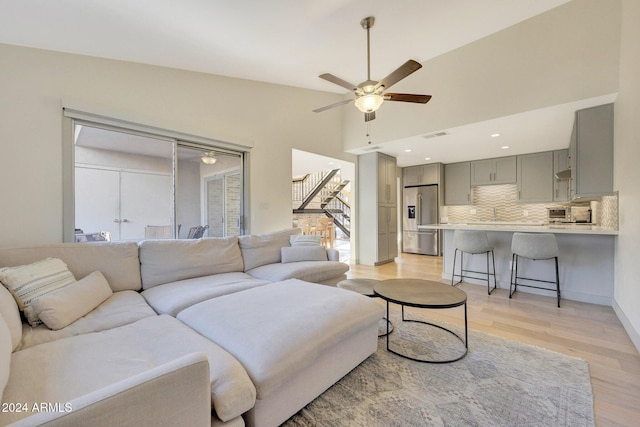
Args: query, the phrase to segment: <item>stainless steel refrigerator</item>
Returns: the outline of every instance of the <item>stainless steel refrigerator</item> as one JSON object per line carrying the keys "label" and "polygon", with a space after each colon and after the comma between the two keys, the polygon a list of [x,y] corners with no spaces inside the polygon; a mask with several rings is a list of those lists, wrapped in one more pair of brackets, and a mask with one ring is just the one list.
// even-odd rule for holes
{"label": "stainless steel refrigerator", "polygon": [[430,255],[440,255],[439,242],[439,230],[418,230],[419,225],[435,224],[438,223],[438,184],[433,185],[415,186],[405,187],[403,193],[403,219],[402,223],[403,233],[402,240],[403,252]]}

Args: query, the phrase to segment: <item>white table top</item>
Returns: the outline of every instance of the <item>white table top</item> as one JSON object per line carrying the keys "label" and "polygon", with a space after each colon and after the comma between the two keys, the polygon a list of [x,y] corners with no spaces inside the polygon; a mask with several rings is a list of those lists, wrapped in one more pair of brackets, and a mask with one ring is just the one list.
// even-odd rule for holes
{"label": "white table top", "polygon": [[578,224],[550,224],[535,222],[519,222],[487,221],[485,222],[447,223],[423,225],[418,226],[418,230],[431,230],[435,229],[450,230],[461,229],[490,231],[507,232],[532,232],[562,234],[580,234],[603,235],[618,235],[618,230],[601,227],[596,225]]}

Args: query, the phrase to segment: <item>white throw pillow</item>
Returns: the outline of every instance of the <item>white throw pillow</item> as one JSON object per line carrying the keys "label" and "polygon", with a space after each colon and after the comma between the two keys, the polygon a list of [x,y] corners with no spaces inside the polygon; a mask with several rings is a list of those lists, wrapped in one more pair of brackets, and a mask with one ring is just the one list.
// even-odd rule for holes
{"label": "white throw pillow", "polygon": [[321,237],[317,235],[294,235],[290,237],[290,244],[292,247],[307,246],[321,246]]}
{"label": "white throw pillow", "polygon": [[37,326],[42,323],[31,306],[32,301],[42,296],[75,282],[75,278],[62,260],[55,258],[47,258],[31,264],[14,267],[7,267],[0,269],[0,280],[12,294],[16,300],[19,309],[23,311],[28,321],[31,326]]}
{"label": "white throw pillow", "polygon": [[104,276],[100,271],[96,271],[76,282],[40,297],[32,302],[31,306],[42,322],[49,328],[53,330],[59,330],[69,325],[89,313],[113,294],[112,290]]}
{"label": "white throw pillow", "polygon": [[300,246],[296,247],[281,247],[281,255],[282,263],[287,263],[305,261],[327,261],[328,259],[326,249],[321,246]]}

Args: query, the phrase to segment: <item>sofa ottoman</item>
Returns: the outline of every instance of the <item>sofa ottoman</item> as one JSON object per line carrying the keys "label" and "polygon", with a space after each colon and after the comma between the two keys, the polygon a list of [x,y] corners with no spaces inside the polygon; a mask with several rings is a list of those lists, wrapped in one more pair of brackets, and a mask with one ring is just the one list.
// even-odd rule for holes
{"label": "sofa ottoman", "polygon": [[177,316],[182,322],[219,345],[241,362],[256,388],[257,403],[244,417],[248,426],[261,427],[279,425],[298,411],[376,351],[377,345],[378,321],[383,317],[383,308],[371,299],[350,291],[291,279],[223,296],[203,302],[181,311]]}
{"label": "sofa ottoman", "polygon": [[[255,399],[255,387],[241,364],[224,349],[190,329],[173,317],[162,315],[145,318],[131,324],[112,329],[64,338],[31,347],[11,354],[10,373],[2,398],[4,402],[27,402],[31,403],[48,402],[65,403],[146,372],[194,353],[204,354],[208,360],[210,376],[208,397],[212,408],[212,421],[219,425],[242,425],[241,415],[253,406]],[[0,413],[0,425],[5,425],[26,417],[28,413]]]}

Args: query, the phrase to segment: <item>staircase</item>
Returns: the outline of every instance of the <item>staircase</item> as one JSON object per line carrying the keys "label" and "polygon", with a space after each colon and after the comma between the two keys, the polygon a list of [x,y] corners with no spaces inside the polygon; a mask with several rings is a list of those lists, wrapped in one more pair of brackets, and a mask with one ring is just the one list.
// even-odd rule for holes
{"label": "staircase", "polygon": [[294,205],[293,214],[323,214],[333,219],[335,225],[343,232],[346,237],[350,237],[350,204],[344,188],[349,184],[349,180],[342,180],[339,176],[339,168],[303,176],[292,181],[292,197]]}

